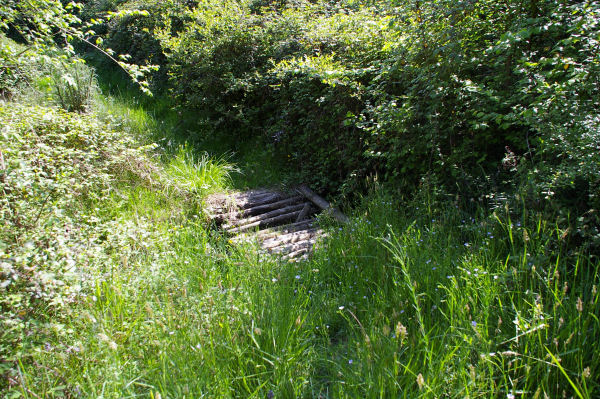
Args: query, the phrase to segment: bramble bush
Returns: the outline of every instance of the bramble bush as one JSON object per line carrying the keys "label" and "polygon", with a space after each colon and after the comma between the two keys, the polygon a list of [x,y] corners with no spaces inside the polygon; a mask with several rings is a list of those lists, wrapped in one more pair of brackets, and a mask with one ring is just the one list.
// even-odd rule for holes
{"label": "bramble bush", "polygon": [[[426,179],[438,182],[444,189],[465,199],[484,198],[494,192],[519,189],[531,201],[552,212],[560,207],[563,219],[584,241],[597,236],[597,178],[600,167],[597,154],[599,80],[597,43],[599,5],[595,2],[567,4],[560,2],[481,1],[476,3],[445,1],[430,3],[413,2],[373,3],[369,7],[359,2],[237,2],[217,0],[195,3],[172,12],[157,32],[170,76],[171,93],[179,105],[197,111],[202,130],[239,139],[261,136],[270,150],[289,161],[287,166],[296,172],[296,178],[332,194],[350,194],[361,190],[366,177],[389,181],[405,194],[413,193]],[[174,20],[181,22],[174,30]]]}
{"label": "bramble bush", "polygon": [[[392,38],[397,34],[389,27],[391,16],[378,14],[374,8],[341,9],[337,6],[320,3],[299,2],[277,7],[257,7],[255,3],[218,1],[200,3],[197,7],[186,10],[178,19],[186,23],[173,35],[169,20],[158,33],[171,77],[171,92],[178,100],[178,104],[198,111],[200,122],[217,134],[230,133],[235,140],[261,135],[274,151],[303,166],[300,176],[309,180],[318,188],[334,191],[334,186],[347,179],[362,162],[362,140],[356,128],[346,123],[348,111],[359,113],[365,103],[366,84],[375,77],[377,69],[373,64],[391,54]],[[341,155],[332,143],[345,148]]]}
{"label": "bramble bush", "polygon": [[80,293],[94,281],[91,277],[128,252],[129,242],[120,238],[136,235],[136,230],[112,221],[110,211],[99,212],[99,208],[120,181],[143,181],[158,180],[158,176],[149,165],[146,147],[140,147],[131,139],[91,116],[69,113],[49,107],[29,106],[16,103],[1,103],[0,108],[0,143],[0,219],[3,225],[0,234],[0,309],[0,356],[4,360],[0,365],[0,373],[7,377],[3,384],[15,378],[15,366],[18,362],[27,363],[33,352],[39,350],[50,337],[68,334],[62,322],[68,317],[68,305],[81,299]]}
{"label": "bramble bush", "polygon": [[[417,181],[424,172],[432,170],[458,178],[461,173],[471,174],[481,166],[487,171],[497,169],[508,148],[520,155],[536,149],[534,137],[545,134],[540,126],[531,124],[525,112],[541,105],[539,100],[560,88],[551,86],[540,93],[546,79],[586,92],[586,99],[572,98],[573,103],[588,102],[587,110],[593,110],[596,64],[594,56],[586,56],[594,42],[596,5],[565,6],[555,2],[524,6],[519,2],[500,3],[489,1],[472,4],[439,2],[434,5],[403,3],[395,7],[353,7],[343,2],[334,4],[298,2],[258,7],[252,2],[208,1],[178,11],[184,24],[174,34],[169,20],[158,34],[167,57],[173,92],[181,104],[201,111],[210,122],[242,134],[260,134],[267,128],[269,135],[280,141],[310,145],[310,134],[324,136],[324,142],[337,143],[346,134],[363,144],[349,156],[390,178],[403,176]],[[301,113],[316,122],[309,127],[285,118],[290,113]],[[343,122],[318,127],[319,111]],[[332,176],[331,183],[340,183],[352,173],[348,170]],[[321,155],[313,147],[301,157]],[[326,102],[328,89],[338,101]],[[273,134],[281,130],[291,131],[286,137]],[[338,85],[350,87],[347,91],[333,89]],[[321,150],[336,152],[333,146]],[[562,61],[568,53],[571,61]]]}

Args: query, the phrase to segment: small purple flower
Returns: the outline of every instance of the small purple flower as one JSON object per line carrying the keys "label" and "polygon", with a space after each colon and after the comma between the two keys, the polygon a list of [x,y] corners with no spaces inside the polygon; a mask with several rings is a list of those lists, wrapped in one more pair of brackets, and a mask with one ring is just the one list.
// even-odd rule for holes
{"label": "small purple flower", "polygon": [[477,322],[476,321],[472,321],[471,324],[473,328],[476,328],[477,326]]}
{"label": "small purple flower", "polygon": [[351,359],[350,358],[348,362],[351,366],[353,364],[353,360]]}

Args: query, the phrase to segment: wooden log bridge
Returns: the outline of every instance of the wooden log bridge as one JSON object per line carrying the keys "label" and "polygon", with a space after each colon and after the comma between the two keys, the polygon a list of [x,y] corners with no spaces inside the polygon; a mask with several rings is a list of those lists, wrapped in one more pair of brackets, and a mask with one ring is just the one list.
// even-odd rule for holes
{"label": "wooden log bridge", "polygon": [[341,223],[346,223],[348,218],[307,186],[302,184],[287,194],[278,190],[266,189],[258,189],[241,192],[222,193],[213,195],[208,198],[206,211],[211,219],[218,227],[232,236],[232,242],[238,242],[246,240],[257,240],[264,251],[272,254],[276,254],[286,260],[293,261],[307,258],[316,245],[326,234],[317,226],[316,215],[320,213],[324,213]]}

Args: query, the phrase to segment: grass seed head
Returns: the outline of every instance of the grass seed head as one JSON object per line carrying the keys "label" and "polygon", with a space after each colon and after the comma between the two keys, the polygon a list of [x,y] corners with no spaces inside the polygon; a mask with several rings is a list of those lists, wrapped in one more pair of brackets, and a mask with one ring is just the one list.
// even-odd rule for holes
{"label": "grass seed head", "polygon": [[417,376],[416,381],[420,391],[423,387],[425,383],[423,375],[420,372]]}
{"label": "grass seed head", "polygon": [[396,326],[395,332],[397,337],[398,337],[403,341],[406,339],[407,335],[407,328],[400,322],[398,322]]}
{"label": "grass seed head", "polygon": [[384,336],[388,336],[391,331],[390,327],[388,325],[384,325],[383,328],[383,332]]}
{"label": "grass seed head", "polygon": [[578,297],[577,299],[576,308],[579,313],[582,313],[583,311],[583,302],[581,298],[582,297]]}
{"label": "grass seed head", "polygon": [[587,379],[589,378],[591,374],[590,368],[589,366],[585,368],[582,373],[582,378]]}

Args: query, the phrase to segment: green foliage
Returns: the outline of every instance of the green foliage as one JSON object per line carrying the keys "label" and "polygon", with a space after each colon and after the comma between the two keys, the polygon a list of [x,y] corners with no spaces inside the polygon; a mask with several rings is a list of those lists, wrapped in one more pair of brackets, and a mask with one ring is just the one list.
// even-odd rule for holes
{"label": "green foliage", "polygon": [[[117,44],[131,43],[135,58],[149,61],[159,42],[170,74],[171,98],[165,98],[152,116],[138,102],[101,101],[97,117],[10,102],[1,102],[0,199],[0,366],[2,395],[10,397],[136,396],[169,397],[593,397],[598,396],[600,268],[597,257],[599,200],[598,5],[594,2],[367,2],[248,1],[208,0],[185,3],[90,1],[83,12],[91,22],[98,10],[114,12],[109,25],[96,20]],[[202,196],[229,184],[233,165],[175,141],[173,131],[184,131],[198,142],[228,142],[236,150],[263,140],[264,154],[243,161],[259,175],[278,157],[316,188],[355,195],[372,180],[385,180],[389,191],[374,190],[358,205],[348,226],[330,228],[326,243],[307,262],[287,263],[263,254],[251,243],[235,247],[202,219]],[[1,85],[12,92],[24,84],[52,87],[35,69],[66,53],[49,48],[34,53],[4,40]],[[31,14],[30,2],[11,2],[1,8],[5,30],[38,17],[13,13],[18,8]],[[134,138],[162,138],[162,158],[138,145]],[[236,176],[235,183],[272,182],[265,176]],[[126,9],[139,6],[154,13],[130,16]]]}
{"label": "green foliage", "polygon": [[75,57],[70,57],[64,52],[57,49],[50,49],[42,53],[31,52],[28,48],[2,36],[1,38],[2,48],[0,55],[3,67],[0,79],[0,90],[5,99],[20,100],[26,100],[33,103],[40,102],[45,102],[49,104],[56,104],[68,111],[81,112],[88,111],[94,97],[98,94],[96,78],[92,69],[84,64],[83,60]]}
{"label": "green foliage", "polygon": [[28,82],[27,75],[32,63],[31,57],[26,56],[22,46],[18,45],[3,35],[0,35],[0,98],[5,99],[9,99],[13,97],[17,88]]}
{"label": "green foliage", "polygon": [[[83,9],[83,18],[87,21],[93,20],[98,23],[94,27],[98,34],[105,39],[105,45],[112,49],[115,53],[126,55],[127,62],[139,65],[165,65],[165,57],[157,37],[153,34],[154,30],[163,26],[163,20],[169,19],[169,15],[173,13],[172,9],[178,9],[178,3],[169,1],[143,0],[145,1],[132,0],[116,2],[100,6],[97,2],[92,2]],[[166,78],[166,73],[163,69],[148,71],[148,77],[151,81],[154,91],[162,89]],[[114,16],[104,23],[97,18],[104,15],[106,11],[115,12]],[[110,69],[110,59],[99,60],[105,69]]]}
{"label": "green foliage", "polygon": [[486,1],[471,3],[449,1],[362,5],[358,2],[285,2],[271,3],[214,1],[183,8],[165,6],[168,16],[157,31],[171,79],[171,90],[178,104],[198,112],[203,125],[235,140],[260,136],[275,155],[289,160],[288,167],[296,171],[296,180],[306,181],[323,192],[348,195],[364,189],[365,177],[389,181],[408,195],[428,178],[465,198],[481,197],[521,185],[529,200],[552,212],[562,212],[561,226],[571,226],[582,241],[597,241],[597,179],[600,165],[596,156],[599,107],[597,39],[599,7],[595,2],[568,4],[557,2]]}
{"label": "green foliage", "polygon": [[[237,139],[259,135],[271,144],[276,153],[305,166],[301,174],[319,188],[333,189],[333,185],[344,180],[360,166],[361,141],[356,128],[344,124],[348,111],[360,112],[364,98],[364,82],[372,78],[376,69],[371,64],[390,52],[389,40],[396,34],[388,28],[390,17],[377,15],[374,9],[348,10],[305,2],[294,3],[277,9],[264,8],[259,11],[244,2],[205,2],[181,15],[179,19],[185,21],[184,29],[173,34],[169,25],[158,33],[168,61],[173,92],[183,105],[197,110],[216,132],[228,131]],[[334,135],[336,143],[347,148],[337,157],[339,149],[331,146]]]}
{"label": "green foliage", "polygon": [[72,2],[65,5],[59,1],[53,0],[6,0],[0,7],[0,31],[12,31],[18,39],[28,45],[48,48],[52,46],[54,42],[66,42],[72,33],[72,27],[81,22],[75,14],[82,5]]}
{"label": "green foliage", "polygon": [[[296,108],[289,97],[319,104],[323,88],[311,82],[304,94],[299,88],[308,77],[327,85],[350,85],[349,94],[335,93],[336,98],[351,98],[342,107],[350,118],[345,121],[355,129],[336,125],[317,128],[318,134],[331,141],[346,132],[362,142],[362,149],[352,149],[352,158],[368,163],[370,171],[380,171],[391,178],[406,175],[418,179],[427,170],[453,175],[456,180],[460,173],[471,173],[482,165],[487,171],[498,167],[507,146],[520,153],[528,151],[526,138],[546,134],[542,128],[523,119],[525,110],[539,107],[555,96],[578,92],[585,93],[584,98],[570,98],[568,103],[594,110],[594,85],[582,78],[596,76],[597,61],[592,50],[597,10],[595,4],[567,6],[552,2],[525,7],[519,2],[500,3],[492,1],[471,4],[440,2],[422,5],[407,3],[394,8],[346,8],[342,5],[298,3],[261,8],[241,2],[216,1],[203,3],[180,13],[184,26],[174,34],[169,27],[160,31],[159,38],[167,53],[174,91],[182,104],[202,109],[209,118],[229,129],[254,132],[265,127],[278,129],[278,119]],[[332,61],[338,66],[329,72],[331,79],[301,65],[310,63],[325,64]],[[308,143],[301,135],[316,131],[314,126],[301,126],[289,135],[302,146]],[[339,115],[338,104],[320,105],[325,114]],[[280,93],[291,83],[298,85],[291,96]],[[311,118],[315,112],[305,105],[297,108]],[[352,171],[346,169],[341,178],[347,178]],[[549,76],[556,85],[547,87]],[[309,150],[306,155],[314,156],[316,152]]]}
{"label": "green foliage", "polygon": [[0,305],[2,309],[2,358],[9,362],[2,365],[4,373],[16,360],[27,361],[33,350],[44,342],[48,335],[65,333],[63,324],[66,306],[78,300],[93,265],[101,265],[107,258],[105,243],[110,228],[89,207],[105,199],[116,178],[128,171],[131,162],[145,163],[144,148],[136,149],[132,141],[89,117],[77,116],[48,108],[6,104],[0,107],[0,119],[2,123],[1,179],[2,187],[1,203],[3,227],[0,239],[0,258],[2,262],[2,293]]}
{"label": "green foliage", "polygon": [[[115,18],[121,18],[127,16],[147,15],[147,11],[133,10],[122,10],[118,12],[109,12],[101,17],[93,18],[84,24],[77,15],[83,6],[79,3],[71,2],[65,5],[60,1],[52,0],[31,0],[21,1],[9,0],[0,7],[0,31],[12,35],[17,40],[26,45],[25,50],[40,56],[49,55],[56,52],[58,47],[64,52],[67,58],[72,58],[75,54],[74,43],[82,43],[98,51],[125,71],[144,93],[150,94],[148,81],[144,77],[158,68],[154,65],[139,65],[127,62],[130,57],[126,54],[115,55],[114,51],[104,46],[102,38],[97,36],[92,28],[96,25],[105,23]],[[51,58],[53,62],[60,63],[62,58]]]}
{"label": "green foliage", "polygon": [[191,193],[204,197],[212,191],[219,188],[230,186],[230,174],[238,170],[223,159],[212,159],[207,152],[198,157],[195,156],[190,146],[183,146],[178,151],[168,165],[166,170],[172,179],[174,184],[174,188],[183,189]]}
{"label": "green foliage", "polygon": [[[433,193],[423,192],[417,202],[400,204],[379,190],[366,198],[346,228],[331,228],[329,242],[308,262],[288,263],[260,254],[252,244],[233,248],[220,236],[212,233],[196,218],[157,218],[158,213],[168,214],[171,205],[143,190],[134,190],[124,203],[118,197],[111,207],[136,215],[135,224],[122,219],[111,225],[116,239],[124,236],[130,247],[119,247],[115,262],[87,287],[85,299],[76,304],[67,326],[73,333],[49,338],[50,347],[34,354],[33,361],[22,366],[19,385],[40,396],[78,395],[120,397],[126,395],[266,397],[271,390],[276,397],[360,397],[392,396],[503,397],[525,392],[529,395],[568,396],[579,391],[583,397],[593,397],[600,388],[594,378],[599,358],[599,265],[586,257],[566,257],[560,231],[534,214],[515,219],[516,209],[473,217],[448,203],[426,200]],[[560,358],[560,368],[551,357]]]}
{"label": "green foliage", "polygon": [[[82,346],[73,317],[103,283],[124,265],[130,264],[145,268],[162,256],[171,254],[169,247],[179,234],[176,226],[193,214],[197,217],[199,206],[204,195],[227,183],[232,167],[222,160],[211,160],[206,155],[197,160],[187,147],[163,168],[149,152],[156,146],[139,146],[133,138],[135,131],[126,129],[118,117],[98,119],[95,115],[81,115],[44,107],[7,103],[0,107],[0,120],[2,127],[0,162],[0,205],[3,228],[0,237],[0,306],[2,310],[0,347],[2,383],[0,390],[30,392],[35,391],[58,396],[72,394],[76,385],[46,386],[49,379],[37,361],[57,353],[56,361],[79,352]],[[23,378],[23,369],[39,371]],[[149,280],[155,285],[163,280]]]}

